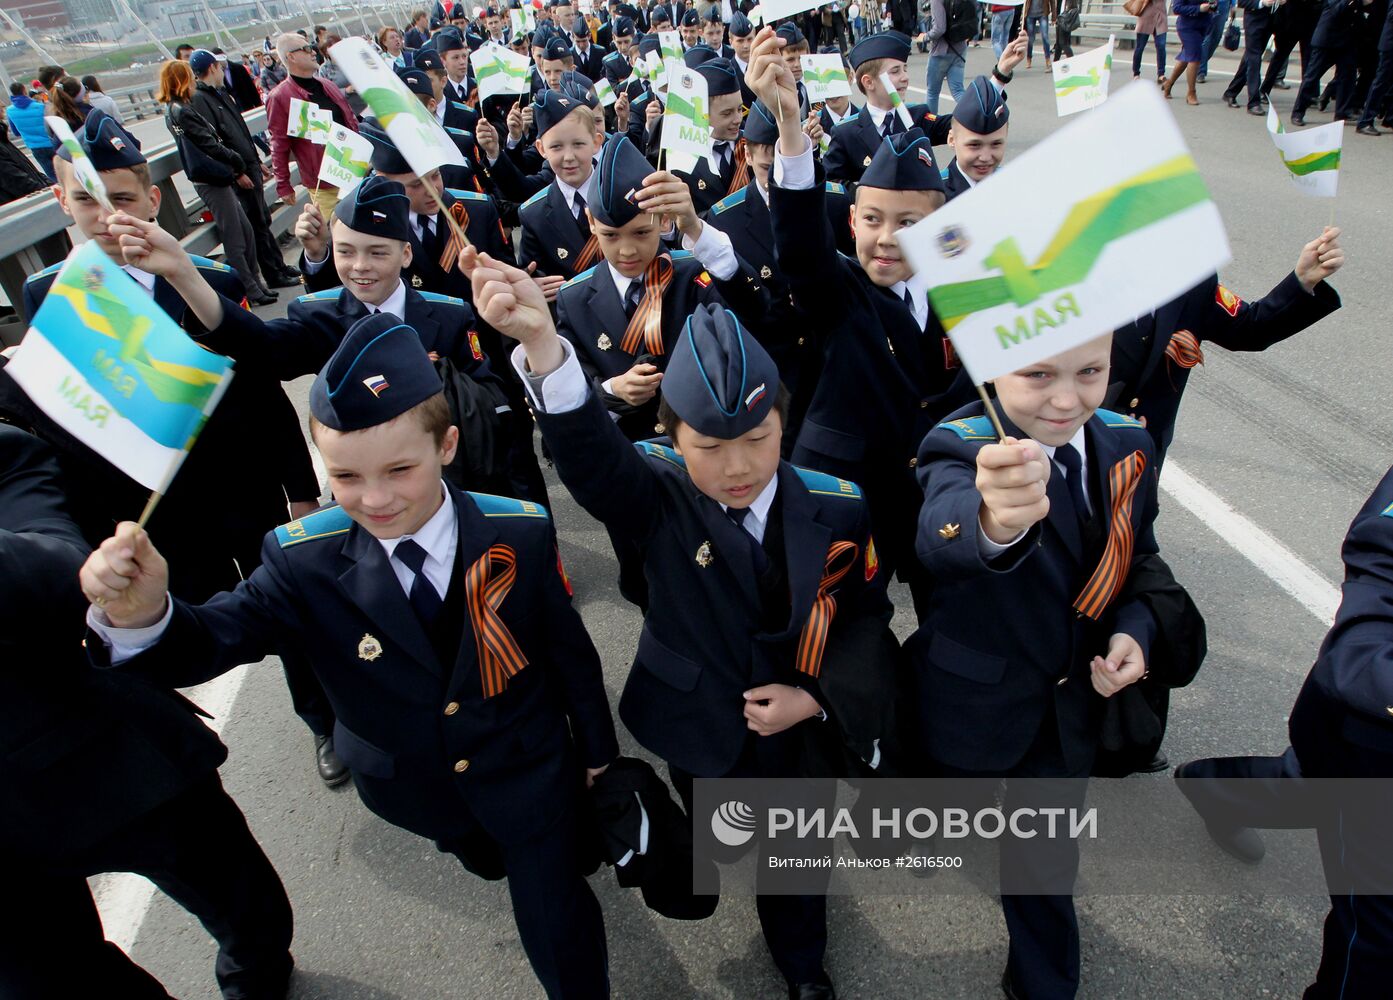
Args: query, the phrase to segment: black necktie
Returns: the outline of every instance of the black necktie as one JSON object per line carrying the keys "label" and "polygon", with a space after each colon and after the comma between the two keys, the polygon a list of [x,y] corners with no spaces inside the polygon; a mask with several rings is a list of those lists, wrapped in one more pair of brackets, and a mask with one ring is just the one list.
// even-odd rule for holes
{"label": "black necktie", "polygon": [[1083,475],[1083,466],[1081,454],[1071,443],[1056,448],[1054,457],[1056,462],[1063,467],[1069,494],[1078,519],[1081,524],[1091,519]]}
{"label": "black necktie", "polygon": [[575,219],[577,227],[583,240],[587,240],[591,234],[588,221],[585,212],[587,206],[584,198],[581,193],[577,192],[574,197],[574,201]]}
{"label": "black necktie", "polygon": [[769,558],[762,545],[744,526],[744,522],[751,512],[750,508],[735,508],[731,507],[726,509],[726,515],[739,529],[749,544],[755,569],[758,574],[763,574],[769,569]]}
{"label": "black necktie", "polygon": [[729,141],[719,141],[714,144],[714,149],[717,155],[718,167],[718,173],[722,180],[723,185],[729,185],[730,181],[731,157]]}
{"label": "black necktie", "polygon": [[424,215],[418,215],[418,221],[421,232],[421,243],[423,250],[428,252],[432,249],[434,241],[434,221],[431,217]]}
{"label": "black necktie", "polygon": [[885,115],[882,125],[881,134],[883,138],[898,133],[900,124],[899,117],[893,109]]}
{"label": "black necktie", "polygon": [[630,284],[624,296],[624,306],[626,318],[632,318],[642,298],[642,284],[641,279],[634,279]]}
{"label": "black necktie", "polygon": [[443,605],[442,599],[423,571],[424,564],[427,554],[424,548],[412,539],[402,540],[395,548],[393,555],[415,574],[409,594],[409,601],[422,625],[428,628],[433,624]]}

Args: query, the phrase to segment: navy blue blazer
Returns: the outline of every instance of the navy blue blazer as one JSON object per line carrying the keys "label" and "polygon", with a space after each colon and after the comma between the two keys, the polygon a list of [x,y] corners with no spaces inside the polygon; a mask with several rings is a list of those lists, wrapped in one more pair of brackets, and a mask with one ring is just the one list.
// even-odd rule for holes
{"label": "navy blue blazer", "polygon": [[[312,667],[335,711],[334,747],[351,770],[364,804],[383,819],[425,837],[448,841],[477,824],[498,841],[535,836],[571,805],[583,766],[602,767],[617,757],[617,744],[597,653],[567,593],[550,518],[543,507],[525,502],[449,489],[459,522],[458,576],[497,544],[513,549],[517,578],[496,611],[528,662],[495,697],[484,699],[473,623],[463,614],[461,641],[452,662],[442,662],[414,613],[380,543],[335,505],[279,528],[265,540],[262,565],[249,579],[200,606],[176,600],[169,629],[154,646],[116,668],[172,687],[196,684],[280,650],[293,650]],[[105,643],[90,635],[86,647],[98,667],[107,665]]]}
{"label": "navy blue blazer", "polygon": [[[762,628],[760,598],[749,537],[724,514],[719,504],[696,489],[681,458],[672,449],[647,441],[631,447],[610,419],[593,391],[581,408],[561,414],[536,413],[561,479],[580,505],[605,524],[614,537],[634,542],[641,551],[650,600],[634,661],[620,701],[620,718],[639,743],[671,764],[698,777],[717,777],[732,770],[750,735],[743,713],[743,692],[759,684],[780,683],[803,687],[818,697],[816,680],[794,668],[798,638],[810,614],[832,543],[845,540],[856,546],[852,567],[831,591],[837,602],[833,633],[869,615],[887,624],[893,611],[885,595],[885,575],[876,571],[866,510],[859,489],[847,481],[780,463],[775,507],[780,510],[791,611],[786,627],[769,633]],[[823,662],[822,672],[857,667],[854,655],[847,663]]]}
{"label": "navy blue blazer", "polygon": [[951,158],[948,166],[942,169],[941,174],[944,183],[947,201],[949,201],[971,189],[971,186],[957,165],[956,158]]}
{"label": "navy blue blazer", "polygon": [[[1051,475],[1048,485],[1051,513],[1001,556],[986,561],[979,551],[979,513],[982,501],[975,484],[977,451],[997,439],[979,401],[964,407],[925,437],[919,452],[919,478],[926,497],[918,519],[917,554],[935,582],[927,612],[905,648],[913,664],[921,744],[931,758],[962,770],[1006,772],[1024,757],[1053,701],[1063,750],[1071,771],[1086,770],[1097,741],[1103,699],[1091,687],[1090,659],[1106,653],[1109,636],[1119,631],[1133,636],[1147,656],[1157,625],[1146,605],[1138,599],[1108,606],[1096,622],[1081,617],[1072,607],[1096,568],[1103,549],[1091,552],[1085,546],[1062,475]],[[1095,499],[1094,519],[1111,518],[1115,500],[1108,472],[1137,451],[1146,460],[1126,517],[1132,537],[1131,561],[1157,550],[1152,528],[1157,509],[1157,477],[1151,440],[1138,421],[1101,409],[1086,425],[1090,493]]]}
{"label": "navy blue blazer", "polygon": [[[823,161],[829,179],[849,183],[857,183],[883,140],[867,107],[863,106],[855,117],[842,123],[833,131],[830,146]],[[946,144],[952,119],[952,115],[934,115],[925,104],[908,104],[912,121],[925,132],[933,146]]]}
{"label": "navy blue blazer", "polygon": [[1115,331],[1106,406],[1144,419],[1156,447],[1158,465],[1162,464],[1174,434],[1178,409],[1192,370],[1167,357],[1167,348],[1177,331],[1189,330],[1201,344],[1212,343],[1231,351],[1262,351],[1300,332],[1340,307],[1340,297],[1326,281],[1318,284],[1310,295],[1304,291],[1293,271],[1260,300],[1245,302],[1221,285],[1215,274],[1175,299]]}
{"label": "navy blue blazer", "polygon": [[[522,230],[519,248],[519,261],[524,267],[533,262],[537,264],[536,274],[562,276],[569,280],[577,275],[582,252],[590,236],[583,235],[563,195],[553,180],[530,196],[518,209]],[[553,177],[548,164],[546,172],[530,176],[537,178]]]}

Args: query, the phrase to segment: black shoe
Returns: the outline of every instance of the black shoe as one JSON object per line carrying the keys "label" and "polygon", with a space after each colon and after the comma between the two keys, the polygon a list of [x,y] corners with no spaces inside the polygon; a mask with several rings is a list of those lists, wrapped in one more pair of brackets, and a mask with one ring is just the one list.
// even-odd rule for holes
{"label": "black shoe", "polygon": [[1021,994],[1016,991],[1015,986],[1008,967],[1002,974],[1001,989],[1004,996],[1009,1000],[1022,1000]]}
{"label": "black shoe", "polygon": [[1167,756],[1163,753],[1159,751],[1147,762],[1135,768],[1135,773],[1142,773],[1146,774],[1155,773],[1168,770],[1170,767]]}
{"label": "black shoe", "polygon": [[247,296],[248,303],[253,306],[263,306],[278,302],[278,295],[270,291]]}
{"label": "black shoe", "polygon": [[298,275],[291,275],[287,273],[280,273],[265,279],[265,283],[272,289],[298,286],[300,282]]}
{"label": "black shoe", "polygon": [[288,264],[282,264],[280,268],[280,273],[295,279],[300,278],[302,273],[298,267]]}
{"label": "black shoe", "polygon": [[1327,110],[1331,99],[1327,96],[1322,96],[1318,102],[1318,110],[1323,112]]}
{"label": "black shoe", "polygon": [[1296,112],[1293,112],[1290,117],[1290,120],[1292,124],[1299,127],[1305,125],[1304,114]]}
{"label": "black shoe", "polygon": [[1247,113],[1254,116],[1265,117],[1266,113],[1260,106],[1249,106],[1247,109]]}
{"label": "black shoe", "polygon": [[821,980],[817,982],[788,985],[788,992],[789,1000],[835,1000],[836,996],[835,991],[828,977],[824,973]]}
{"label": "black shoe", "polygon": [[349,769],[335,751],[332,736],[315,736],[316,764],[318,775],[328,787],[336,787],[347,781],[350,776]]}
{"label": "black shoe", "polygon": [[1235,108],[1239,107],[1239,103],[1234,95],[1224,94],[1224,102],[1231,108]]}
{"label": "black shoe", "polygon": [[1285,91],[1291,89],[1291,85],[1284,80],[1279,80],[1274,82],[1273,86],[1277,89]]}
{"label": "black shoe", "polygon": [[1251,827],[1225,827],[1213,824],[1206,820],[1205,824],[1207,832],[1216,845],[1231,856],[1246,864],[1254,865],[1261,861],[1265,854],[1265,844],[1260,834]]}
{"label": "black shoe", "polygon": [[1371,124],[1369,125],[1362,125],[1357,128],[1357,134],[1372,136],[1380,136],[1384,134],[1377,128]]}

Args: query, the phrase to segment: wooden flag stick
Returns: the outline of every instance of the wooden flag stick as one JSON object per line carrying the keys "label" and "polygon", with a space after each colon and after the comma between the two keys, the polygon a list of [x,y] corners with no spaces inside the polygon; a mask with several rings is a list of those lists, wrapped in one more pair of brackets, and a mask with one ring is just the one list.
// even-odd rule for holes
{"label": "wooden flag stick", "polygon": [[982,383],[976,386],[979,395],[984,404],[985,412],[991,421],[1000,442],[1007,436],[993,402]]}
{"label": "wooden flag stick", "polygon": [[137,523],[139,528],[145,528],[159,501],[162,497],[162,493],[156,491],[152,491],[142,512]]}

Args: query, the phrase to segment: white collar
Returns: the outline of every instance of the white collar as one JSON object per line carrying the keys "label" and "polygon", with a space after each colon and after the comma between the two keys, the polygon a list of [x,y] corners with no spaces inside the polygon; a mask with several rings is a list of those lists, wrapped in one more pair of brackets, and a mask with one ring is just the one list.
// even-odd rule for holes
{"label": "white collar", "polygon": [[901,280],[888,290],[902,301],[907,288],[910,295],[910,304],[913,315],[921,331],[925,329],[928,317],[927,288],[917,285],[912,286]]}
{"label": "white collar", "polygon": [[839,124],[854,116],[857,112],[853,105],[849,105],[846,113],[840,115],[828,105],[824,103],[824,107],[832,121],[834,126]]}
{"label": "white collar", "polygon": [[[1084,425],[1079,428],[1068,443],[1076,449],[1080,456],[1085,488],[1085,495],[1087,495],[1088,458],[1086,442],[1086,432],[1087,420]],[[1058,446],[1052,446],[1041,443],[1041,447],[1054,463],[1055,467],[1063,473],[1066,468],[1054,457]]]}
{"label": "white collar", "polygon": [[443,123],[448,106],[449,95],[442,93],[441,97],[437,103],[435,114],[438,122]]}
{"label": "white collar", "polygon": [[399,279],[397,286],[391,294],[381,304],[376,306],[364,303],[370,314],[374,312],[381,312],[393,315],[400,319],[404,320],[404,312],[407,290],[405,283]]}
{"label": "white collar", "polygon": [[[778,476],[777,471],[766,486],[747,508],[750,512],[742,526],[762,543],[765,529],[768,523],[769,514],[777,492]],[[720,504],[722,510],[728,513],[730,509],[727,504]],[[752,526],[751,521],[755,522]]]}
{"label": "white collar", "polygon": [[742,74],[748,74],[748,63],[744,62],[736,56],[732,59],[740,70]]}
{"label": "white collar", "polygon": [[882,128],[885,116],[894,113],[892,109],[881,109],[869,103],[869,100],[864,106],[864,110],[868,113],[874,125],[878,131]]}
{"label": "white collar", "polygon": [[606,265],[609,269],[612,279],[619,294],[621,304],[623,304],[631,284],[638,279],[629,277],[624,275],[616,269],[613,265],[606,261]]}
{"label": "white collar", "polygon": [[588,206],[591,201],[591,194],[595,177],[596,161],[592,159],[592,171],[581,188],[575,188],[563,181],[559,176],[555,177],[555,182],[569,210],[574,214],[575,205],[574,200],[576,193],[582,194]]}
{"label": "white collar", "polygon": [[153,295],[156,279],[156,275],[129,264],[126,264],[122,266],[125,271],[140,284],[145,290]]}
{"label": "white collar", "polygon": [[456,514],[454,502],[442,479],[442,502],[437,510],[418,531],[391,539],[378,539],[390,560],[397,546],[406,539],[414,539],[427,553],[428,557],[449,567],[453,562],[453,551],[452,540],[457,542]]}

